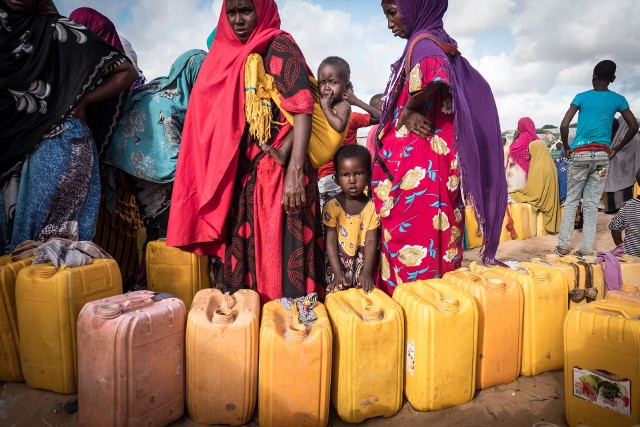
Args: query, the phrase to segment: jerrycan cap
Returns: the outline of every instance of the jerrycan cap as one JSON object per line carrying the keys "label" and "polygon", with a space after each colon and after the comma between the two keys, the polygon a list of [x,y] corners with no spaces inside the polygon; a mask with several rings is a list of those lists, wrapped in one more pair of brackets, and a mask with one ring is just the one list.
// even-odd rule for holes
{"label": "jerrycan cap", "polygon": [[95,316],[100,319],[107,320],[116,318],[121,315],[123,308],[123,304],[113,303],[108,303],[99,305],[96,311]]}
{"label": "jerrycan cap", "polygon": [[551,276],[548,272],[540,271],[535,271],[533,274],[534,278],[539,282],[550,282],[551,280]]}
{"label": "jerrycan cap", "polygon": [[217,308],[214,312],[212,319],[212,323],[218,325],[228,325],[234,322],[235,318],[233,310],[228,307],[229,305],[230,296],[229,292],[226,292],[223,297],[223,302],[221,307]]}
{"label": "jerrycan cap", "polygon": [[453,297],[443,296],[438,299],[437,305],[438,309],[443,312],[451,312],[459,310],[459,300]]}
{"label": "jerrycan cap", "polygon": [[365,322],[371,322],[381,320],[383,317],[383,309],[377,306],[369,305],[364,308],[363,314],[362,312],[362,317]]}
{"label": "jerrycan cap", "polygon": [[486,287],[489,290],[493,292],[501,292],[505,291],[506,287],[506,285],[504,281],[499,279],[492,278],[487,280]]}
{"label": "jerrycan cap", "polygon": [[636,286],[630,285],[624,285],[624,284],[620,287],[620,291],[627,294],[639,294],[640,292],[640,288]]}

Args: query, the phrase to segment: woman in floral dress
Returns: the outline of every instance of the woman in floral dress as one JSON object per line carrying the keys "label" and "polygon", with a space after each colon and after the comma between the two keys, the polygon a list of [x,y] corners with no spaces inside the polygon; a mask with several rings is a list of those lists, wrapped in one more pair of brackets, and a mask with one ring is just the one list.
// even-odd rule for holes
{"label": "woman in floral dress", "polygon": [[[464,223],[463,219],[464,207],[461,186],[465,187],[466,198],[473,203],[485,237],[484,257],[486,262],[493,263],[506,203],[506,183],[503,167],[503,153],[495,103],[488,84],[459,54],[454,40],[447,35],[442,26],[442,17],[449,3],[445,0],[424,2],[419,0],[382,0],[382,7],[394,36],[409,39],[403,55],[394,65],[386,92],[381,123],[379,127],[372,184],[375,205],[380,215],[382,231],[382,256],[378,287],[390,294],[400,283],[437,277],[461,266]],[[474,97],[464,97],[468,91],[473,91]],[[461,184],[461,174],[467,178]],[[474,105],[466,104],[473,99]]]}

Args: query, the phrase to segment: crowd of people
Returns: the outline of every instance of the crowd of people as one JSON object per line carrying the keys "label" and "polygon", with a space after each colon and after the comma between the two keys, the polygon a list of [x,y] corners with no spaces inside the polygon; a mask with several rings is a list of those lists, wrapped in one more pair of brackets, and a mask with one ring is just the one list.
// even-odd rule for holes
{"label": "crowd of people", "polygon": [[[377,287],[390,294],[400,283],[436,277],[462,266],[465,205],[473,207],[483,236],[482,261],[494,264],[508,199],[530,204],[544,214],[546,231],[559,234],[558,255],[568,254],[578,202],[583,201],[584,229],[579,254],[593,252],[597,203],[603,192],[622,192],[625,200],[633,183],[621,178],[606,187],[607,171],[638,168],[635,155],[625,151],[639,129],[625,99],[607,88],[615,80],[615,63],[603,60],[593,71],[594,90],[577,95],[560,126],[564,153],[568,161],[568,193],[562,218],[559,214],[559,182],[555,163],[528,116],[519,121],[513,143],[503,147],[496,104],[489,84],[464,58],[442,24],[448,0],[381,0],[382,12],[393,35],[407,41],[404,50],[394,64],[386,88],[367,104],[356,97],[347,60],[329,54],[314,75],[293,35],[282,30],[275,0],[224,0],[218,24],[209,39],[209,51],[190,50],[177,57],[167,76],[145,82],[132,47],[108,18],[90,8],[77,9],[67,18],[59,15],[53,3],[45,0],[0,0],[0,109],[5,125],[0,137],[0,236],[6,253],[26,241],[45,241],[53,237],[69,238],[70,223],[78,223],[79,240],[94,240],[109,251],[118,251],[121,269],[131,255],[136,224],[144,225],[148,241],[166,237],[166,245],[208,256],[214,286],[229,292],[250,287],[265,301],[359,287],[367,292]],[[133,288],[145,287],[143,264],[137,272],[127,268]],[[365,148],[356,143],[357,129],[372,126]],[[568,125],[579,111],[577,136],[569,146]],[[612,142],[612,125],[617,111],[623,118]],[[104,226],[118,214],[120,225]],[[352,105],[367,113],[351,111]]]}

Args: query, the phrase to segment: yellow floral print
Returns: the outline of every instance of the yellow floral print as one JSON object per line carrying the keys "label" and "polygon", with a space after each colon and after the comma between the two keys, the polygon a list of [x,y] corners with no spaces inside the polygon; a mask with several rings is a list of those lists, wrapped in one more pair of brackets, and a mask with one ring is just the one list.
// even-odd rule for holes
{"label": "yellow floral print", "polygon": [[404,125],[401,127],[396,129],[396,137],[399,138],[403,138],[407,136],[409,132],[407,127]]}
{"label": "yellow floral print", "polygon": [[410,73],[409,82],[409,91],[412,93],[419,91],[423,89],[423,79],[421,69],[418,63],[413,68]]}
{"label": "yellow floral print", "polygon": [[457,208],[455,209],[454,210],[454,215],[457,223],[458,221],[458,223],[462,222],[462,212],[460,211],[461,210]]}
{"label": "yellow floral print", "polygon": [[450,150],[446,143],[443,139],[436,135],[434,135],[431,140],[431,146],[432,150],[438,154],[443,155],[447,155],[450,151]]}
{"label": "yellow floral print", "polygon": [[447,187],[450,191],[454,191],[458,189],[460,181],[458,177],[454,175],[450,175],[448,181],[446,185]]}
{"label": "yellow floral print", "polygon": [[379,183],[379,184],[374,191],[374,192],[380,200],[386,200],[389,196],[392,186],[391,182],[387,179],[385,179],[385,180]]}
{"label": "yellow floral print", "polygon": [[446,253],[443,257],[444,260],[448,262],[452,262],[452,261],[458,254],[458,249],[454,247],[453,248],[449,248],[446,252]]}
{"label": "yellow floral print", "polygon": [[421,180],[425,178],[426,174],[426,169],[417,166],[407,172],[402,179],[400,184],[400,188],[404,190],[411,190],[417,187],[421,181]]}
{"label": "yellow floral print", "polygon": [[458,227],[454,226],[451,229],[451,238],[450,243],[454,243],[460,236],[461,235],[461,231]]}
{"label": "yellow floral print", "polygon": [[427,255],[427,249],[421,246],[417,245],[405,245],[399,252],[398,258],[400,262],[406,266],[411,267],[415,267],[420,265],[422,261]]}
{"label": "yellow floral print", "polygon": [[457,156],[457,154],[455,158],[451,163],[450,168],[450,170],[453,170],[458,168],[459,160]]}
{"label": "yellow floral print", "polygon": [[390,232],[389,232],[386,228],[383,233],[384,235],[385,242],[389,242],[390,241],[392,237]]}
{"label": "yellow floral print", "polygon": [[389,263],[386,257],[382,255],[381,260],[381,276],[384,281],[389,280],[390,276],[390,268]]}
{"label": "yellow floral print", "polygon": [[392,197],[388,197],[384,202],[382,207],[380,211],[380,217],[388,217],[391,210],[394,206],[394,201]]}
{"label": "yellow floral print", "polygon": [[433,217],[433,225],[436,230],[440,230],[442,231],[447,230],[450,226],[450,224],[447,215],[439,209],[437,215]]}

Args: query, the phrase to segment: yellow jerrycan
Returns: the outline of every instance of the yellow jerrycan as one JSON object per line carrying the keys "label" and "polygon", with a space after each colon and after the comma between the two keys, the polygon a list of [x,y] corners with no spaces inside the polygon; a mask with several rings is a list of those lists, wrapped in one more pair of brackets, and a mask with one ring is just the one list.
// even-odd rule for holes
{"label": "yellow jerrycan", "polygon": [[562,327],[567,309],[567,298],[566,283],[562,280],[554,281],[548,272],[529,267],[523,262],[517,270],[498,266],[487,268],[472,262],[470,266],[471,271],[483,273],[488,277],[503,278],[506,282],[507,278],[516,279],[523,291],[524,302],[521,375],[530,376],[553,370],[561,369],[563,365],[563,340]]}
{"label": "yellow jerrycan", "polygon": [[375,289],[367,295],[360,289],[354,288],[329,294],[326,298],[325,305],[331,322],[334,340],[332,364],[331,401],[340,418],[350,423],[360,423],[366,419],[380,416],[391,417],[401,409],[403,401],[404,331],[404,317],[401,306],[381,290]]}
{"label": "yellow jerrycan", "polygon": [[86,303],[96,300],[122,294],[122,279],[117,262],[112,259],[94,259],[91,264],[75,268],[66,268],[65,264],[58,270],[51,264],[36,264],[22,268],[18,274],[16,285],[16,304],[20,341],[19,350],[23,376],[29,387],[45,389],[63,394],[75,393],[77,389],[77,321],[79,313]]}
{"label": "yellow jerrycan", "polygon": [[624,283],[618,291],[611,291],[607,292],[605,298],[606,300],[627,301],[631,302],[640,303],[640,288],[632,285],[625,285]]}
{"label": "yellow jerrycan", "polygon": [[586,425],[593,427],[630,427],[640,424],[640,307],[637,303],[622,301],[599,300],[593,303],[579,306],[569,311],[564,322],[565,338],[565,362],[564,377],[566,418],[571,427]]}
{"label": "yellow jerrycan", "polygon": [[305,326],[300,320],[300,316],[295,302],[291,310],[285,308],[279,300],[266,303],[263,307],[260,331],[258,396],[258,407],[259,423],[261,427],[282,426],[328,426],[332,353],[332,334],[331,325],[324,305],[317,302],[304,306],[303,310],[312,311],[317,318],[314,323]]}
{"label": "yellow jerrycan", "polygon": [[604,275],[601,267],[594,262],[595,257],[586,256],[581,258],[570,256],[559,257],[555,254],[546,256],[546,260],[558,263],[562,263],[569,266],[574,270],[573,281],[569,280],[569,308],[573,308],[579,305],[583,305],[596,300],[604,298]]}
{"label": "yellow jerrycan", "polygon": [[446,273],[443,278],[459,287],[474,297],[478,308],[479,316],[478,346],[476,378],[476,389],[485,389],[496,385],[512,383],[518,377],[521,369],[523,306],[523,297],[522,290],[514,280],[507,281],[474,273],[464,269],[460,269]]}
{"label": "yellow jerrycan", "polygon": [[534,207],[525,203],[513,203],[508,205],[509,211],[513,220],[515,230],[517,235],[516,240],[525,240],[536,236],[536,221]]}
{"label": "yellow jerrycan", "polygon": [[476,387],[476,367],[479,314],[474,298],[445,280],[439,279],[428,280],[402,284],[396,288],[393,297],[403,308],[405,315],[406,345],[405,394],[414,409],[420,411],[434,411],[467,403],[473,398]]}
{"label": "yellow jerrycan", "polygon": [[172,294],[183,301],[188,312],[195,294],[201,289],[210,288],[210,281],[208,269],[208,257],[189,252],[173,247],[167,247],[164,239],[149,242],[146,251],[146,269],[148,289],[155,292]]}
{"label": "yellow jerrycan", "polygon": [[0,257],[0,381],[9,382],[18,382],[23,381],[18,351],[19,345],[19,338],[17,321],[15,291],[16,279],[18,272],[24,267],[31,265],[33,258],[29,258],[24,260],[13,262],[11,255],[4,255]]}
{"label": "yellow jerrycan", "polygon": [[258,294],[254,291],[245,289],[238,291],[232,295],[222,293],[216,289],[203,289],[195,295],[187,320],[186,333],[186,398],[189,415],[195,421],[202,424],[219,424],[238,425],[247,424],[253,415],[257,396],[258,364],[258,344],[260,313],[260,303]]}
{"label": "yellow jerrycan", "polygon": [[618,258],[621,264],[622,284],[634,286],[640,289],[640,257],[637,257],[626,254],[624,254]]}

